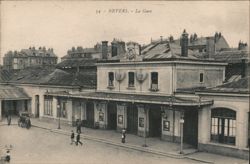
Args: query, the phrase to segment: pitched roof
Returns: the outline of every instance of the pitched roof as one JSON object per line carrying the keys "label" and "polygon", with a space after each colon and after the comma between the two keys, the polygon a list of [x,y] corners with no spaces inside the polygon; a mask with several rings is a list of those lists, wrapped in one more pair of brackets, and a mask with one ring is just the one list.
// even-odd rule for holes
{"label": "pitched roof", "polygon": [[240,79],[236,81],[231,82],[223,84],[222,85],[211,88],[203,89],[205,90],[201,90],[199,91],[206,92],[213,92],[218,93],[216,92],[223,93],[240,93],[238,94],[246,93],[250,93],[249,88],[250,80],[250,76],[246,76],[246,77]]}
{"label": "pitched roof", "polygon": [[81,87],[85,89],[92,89],[96,88],[96,70],[94,69],[87,69],[83,72],[72,72],[74,73],[65,70],[57,69],[53,66],[49,67],[43,67],[37,66],[39,67],[29,67],[22,70],[21,70],[10,79],[9,82],[13,83],[28,84],[49,85],[58,86]]}
{"label": "pitched roof", "polygon": [[56,65],[58,66],[55,67],[59,68],[74,67],[88,67],[95,66],[95,64],[97,61],[97,59],[80,58],[79,58],[71,58],[73,59],[68,59],[63,61]]}
{"label": "pitched roof", "polygon": [[243,60],[241,59],[249,59],[250,57],[249,51],[245,50],[240,50],[230,49],[232,50],[228,50],[216,52],[217,53],[213,56],[212,56],[215,60],[220,61],[224,61],[230,63],[239,63]]}
{"label": "pitched roof", "polygon": [[181,46],[176,43],[175,42],[171,43],[167,41],[165,41],[163,42],[155,43],[148,46],[142,50],[142,54],[144,59],[160,59],[173,58],[198,59],[196,56],[200,55],[196,52],[191,50],[188,50],[188,56],[186,57],[181,56]]}
{"label": "pitched roof", "polygon": [[15,100],[26,99],[30,99],[30,98],[24,90],[20,88],[14,86],[8,85],[0,85],[0,99],[5,100]]}
{"label": "pitched roof", "polygon": [[13,71],[2,69],[0,67],[0,83],[3,83],[9,81],[13,73]]}

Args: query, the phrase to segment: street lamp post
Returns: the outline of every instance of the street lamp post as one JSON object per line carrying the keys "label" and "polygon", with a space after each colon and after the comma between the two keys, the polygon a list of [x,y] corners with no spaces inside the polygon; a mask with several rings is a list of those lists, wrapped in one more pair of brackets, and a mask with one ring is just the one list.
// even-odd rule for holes
{"label": "street lamp post", "polygon": [[60,103],[59,105],[58,103],[57,108],[59,112],[58,115],[59,113],[58,117],[59,116],[58,129],[61,129],[60,124],[61,110]]}
{"label": "street lamp post", "polygon": [[181,134],[181,139],[180,150],[180,154],[183,154],[183,130],[184,118],[184,114],[182,111],[181,115],[180,124],[180,134],[181,132],[180,136]]}

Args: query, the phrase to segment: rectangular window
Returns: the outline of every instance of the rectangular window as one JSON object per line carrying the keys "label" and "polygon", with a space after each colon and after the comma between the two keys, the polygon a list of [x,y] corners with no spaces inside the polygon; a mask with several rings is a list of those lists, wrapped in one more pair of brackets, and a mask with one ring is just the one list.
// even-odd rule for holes
{"label": "rectangular window", "polygon": [[158,72],[152,72],[151,75],[151,90],[156,90],[154,91],[158,90]]}
{"label": "rectangular window", "polygon": [[114,73],[113,72],[109,72],[108,75],[108,85],[110,86],[114,86]]}
{"label": "rectangular window", "polygon": [[67,118],[67,114],[66,103],[67,105],[66,101],[61,102],[63,103],[59,103],[57,111],[57,117],[66,118]]}
{"label": "rectangular window", "polygon": [[204,81],[204,77],[203,73],[200,73],[200,82],[202,83]]}
{"label": "rectangular window", "polygon": [[133,72],[129,72],[128,75],[128,86],[130,87],[134,87],[135,83],[135,73]]}
{"label": "rectangular window", "polygon": [[53,111],[52,107],[53,97],[51,96],[45,96],[44,99],[44,115],[52,116],[53,115]]}
{"label": "rectangular window", "polygon": [[67,113],[66,106],[66,102],[62,102],[62,116],[61,114],[62,118],[67,118]]}

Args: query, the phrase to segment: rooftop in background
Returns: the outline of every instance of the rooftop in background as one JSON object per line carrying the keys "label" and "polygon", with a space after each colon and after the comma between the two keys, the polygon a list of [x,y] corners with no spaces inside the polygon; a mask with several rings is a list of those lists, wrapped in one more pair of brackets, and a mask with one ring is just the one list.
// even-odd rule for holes
{"label": "rooftop in background", "polygon": [[6,53],[3,59],[3,65],[4,69],[13,70],[11,69],[18,70],[23,69],[27,67],[34,66],[43,65],[41,66],[48,65],[53,65],[57,64],[57,57],[54,52],[53,49],[53,48],[46,49],[45,47],[39,47],[39,49],[34,48],[36,47],[31,47],[28,49],[23,49],[20,51],[13,51],[15,52],[10,51]]}
{"label": "rooftop in background", "polygon": [[[67,59],[71,59],[75,58],[79,59],[83,58],[87,58],[100,59],[102,56],[102,45],[99,43],[98,43],[92,48],[84,48],[80,46],[76,47],[72,47],[71,49],[67,51],[67,55],[66,55],[61,58],[62,60],[63,61]],[[111,46],[108,47],[108,51],[110,54],[111,50]]]}
{"label": "rooftop in background", "polygon": [[66,60],[64,60],[55,66],[58,68],[70,68],[85,67],[91,67],[95,66],[95,64],[97,61],[97,59],[87,58],[70,58]]}
{"label": "rooftop in background", "polygon": [[96,87],[96,71],[92,69],[88,70],[87,68],[84,72],[68,72],[68,71],[55,68],[55,66],[48,66],[44,67],[40,66],[34,67],[35,66],[31,67],[28,67],[13,74],[9,80],[5,81],[6,82],[10,83],[27,84],[42,85],[61,86],[74,87],[86,89],[95,89]]}
{"label": "rooftop in background", "polygon": [[45,47],[39,47],[37,50],[35,47],[31,47],[28,49],[23,49],[20,51],[13,51],[15,52],[11,51],[7,52],[4,57],[21,57],[19,58],[24,57],[53,57],[57,58],[57,57],[54,52],[53,49],[54,48],[50,48],[46,49]]}
{"label": "rooftop in background", "polygon": [[232,48],[230,49],[222,50],[218,52],[213,56],[212,56],[215,60],[219,61],[223,61],[229,63],[241,63],[242,59],[248,60],[249,62],[250,56],[249,49],[240,50],[238,49]]}
{"label": "rooftop in background", "polygon": [[250,93],[249,88],[250,80],[250,76],[246,76],[246,77],[239,79],[239,80],[227,83],[224,84],[213,88],[209,88],[200,90],[198,90],[198,92],[213,93],[230,93],[243,94],[247,93],[248,94]]}

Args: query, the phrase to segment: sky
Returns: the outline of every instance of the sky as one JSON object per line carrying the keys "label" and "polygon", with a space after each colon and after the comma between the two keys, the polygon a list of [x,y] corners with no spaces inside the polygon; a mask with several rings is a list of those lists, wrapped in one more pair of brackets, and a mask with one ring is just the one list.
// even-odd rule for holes
{"label": "sky", "polygon": [[143,44],[147,44],[152,40],[159,39],[161,35],[165,38],[172,34],[175,38],[179,38],[184,28],[190,34],[196,33],[200,36],[212,36],[216,31],[221,32],[228,42],[231,47],[237,47],[239,40],[249,43],[249,1],[180,1],[146,1],[142,2],[132,1],[91,1],[58,1],[0,1],[1,22],[0,31],[0,53],[2,57],[9,50],[15,50],[19,51],[31,46],[53,48],[55,53],[60,57],[67,55],[67,50],[72,48],[73,46],[92,47],[98,42],[105,40],[110,42],[115,38],[125,41],[134,41]]}

